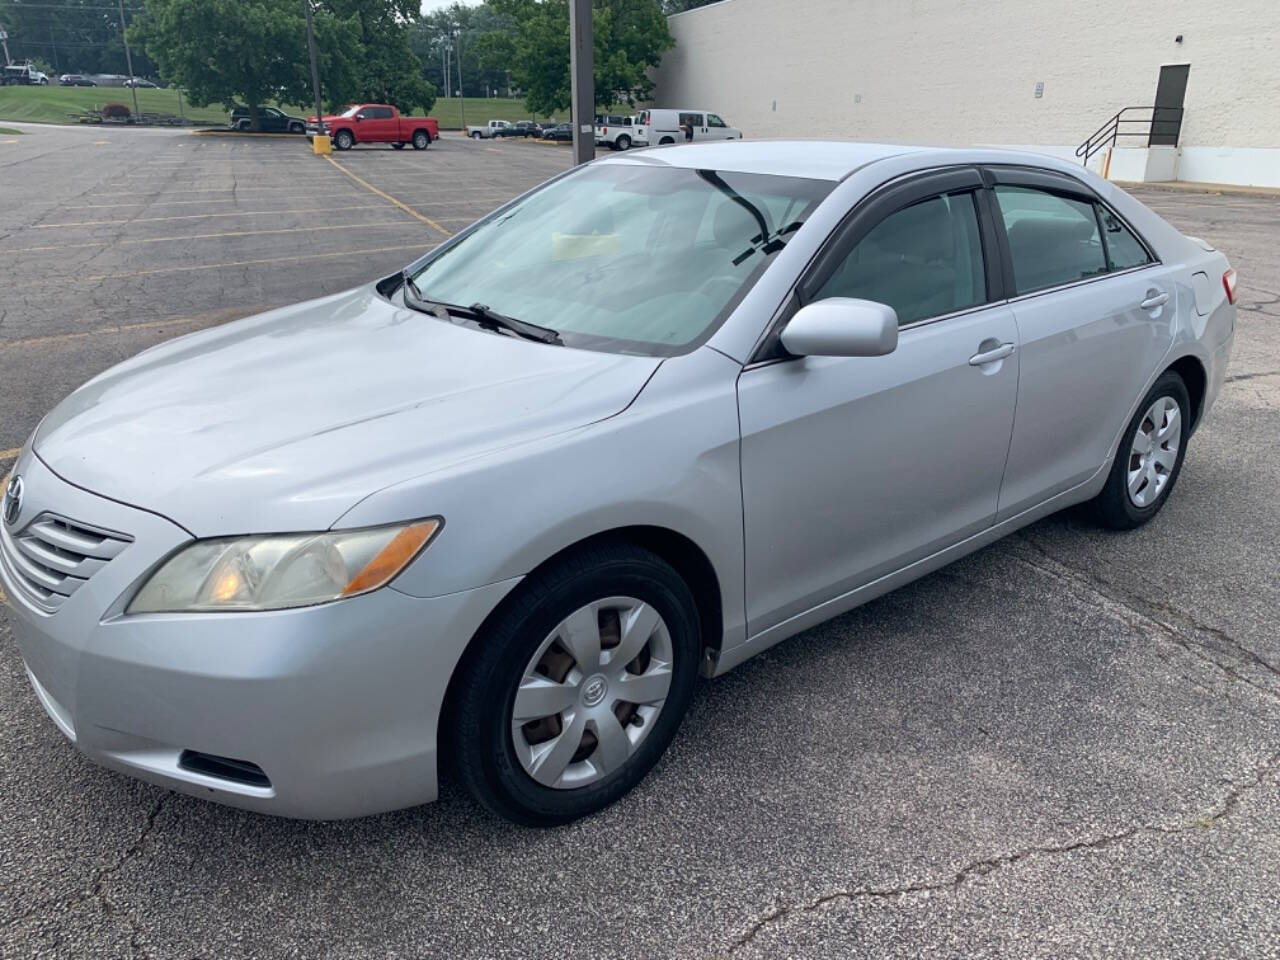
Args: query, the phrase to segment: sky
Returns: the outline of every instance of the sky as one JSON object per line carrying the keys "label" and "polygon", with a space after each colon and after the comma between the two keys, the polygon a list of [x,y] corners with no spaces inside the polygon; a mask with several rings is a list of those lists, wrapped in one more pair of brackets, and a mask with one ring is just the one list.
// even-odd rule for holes
{"label": "sky", "polygon": [[[445,7],[451,6],[456,0],[422,0],[421,8],[423,13],[430,13]],[[477,0],[461,0],[465,5],[469,6],[474,5]]]}

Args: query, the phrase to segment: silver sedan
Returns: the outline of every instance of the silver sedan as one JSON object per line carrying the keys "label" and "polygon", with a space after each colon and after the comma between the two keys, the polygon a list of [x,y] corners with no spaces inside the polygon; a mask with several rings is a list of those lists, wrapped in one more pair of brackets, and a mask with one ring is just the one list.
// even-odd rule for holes
{"label": "silver sedan", "polygon": [[16,460],[2,507],[0,574],[33,690],[58,728],[94,761],[177,790],[264,812],[317,819],[360,815],[433,800],[442,766],[496,813],[527,824],[561,824],[617,800],[647,773],[673,739],[700,675],[713,678],[785,638],[933,570],[1051,512],[1089,500],[1103,525],[1131,529],[1152,519],[1172,493],[1191,437],[1222,386],[1235,325],[1235,275],[1222,253],[1177,231],[1128,195],[1078,167],[1033,154],[875,145],[764,142],[692,145],[609,158],[566,174],[507,204],[402,271],[367,286],[170,341],[94,378],[49,413]]}

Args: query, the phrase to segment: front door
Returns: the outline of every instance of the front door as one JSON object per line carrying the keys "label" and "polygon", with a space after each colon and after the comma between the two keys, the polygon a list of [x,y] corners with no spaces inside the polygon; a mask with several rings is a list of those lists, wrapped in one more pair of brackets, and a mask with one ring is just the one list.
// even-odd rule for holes
{"label": "front door", "polygon": [[1162,66],[1160,70],[1148,146],[1162,145],[1177,146],[1182,121],[1184,101],[1190,66],[1186,64]]}
{"label": "front door", "polygon": [[874,300],[894,306],[901,327],[898,347],[887,356],[847,358],[805,357],[746,367],[739,380],[748,628],[753,635],[984,529],[993,522],[1013,424],[1018,377],[1017,328],[1009,306],[997,303],[999,284],[984,261],[983,248],[994,249],[990,224],[981,213],[976,169],[929,174],[864,203],[800,287],[804,303],[836,296]]}

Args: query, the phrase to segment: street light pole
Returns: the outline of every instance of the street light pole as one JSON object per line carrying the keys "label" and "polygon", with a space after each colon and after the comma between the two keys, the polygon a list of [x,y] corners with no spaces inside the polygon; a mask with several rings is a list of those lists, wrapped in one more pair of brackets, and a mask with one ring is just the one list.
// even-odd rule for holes
{"label": "street light pole", "polygon": [[593,39],[592,0],[570,0],[571,66],[571,104],[573,127],[573,156],[575,165],[591,161],[594,157],[594,110],[595,102],[593,64]]}
{"label": "street light pole", "polygon": [[462,71],[462,32],[461,25],[458,25],[456,34],[457,38],[458,95],[460,100],[461,122],[464,133],[466,129],[465,118],[465,98],[463,90]]}
{"label": "street light pole", "polygon": [[318,154],[325,155],[329,154],[329,140],[323,122],[323,113],[319,80],[316,48],[311,0],[303,0],[314,98],[315,102],[317,130],[313,140],[313,151]]}
{"label": "street light pole", "polygon": [[129,75],[129,81],[134,104],[134,115],[136,119],[140,112],[138,102],[136,85],[132,67],[130,49],[125,35],[126,29],[123,4],[123,0],[118,0],[119,12],[123,43],[126,56],[126,62]]}

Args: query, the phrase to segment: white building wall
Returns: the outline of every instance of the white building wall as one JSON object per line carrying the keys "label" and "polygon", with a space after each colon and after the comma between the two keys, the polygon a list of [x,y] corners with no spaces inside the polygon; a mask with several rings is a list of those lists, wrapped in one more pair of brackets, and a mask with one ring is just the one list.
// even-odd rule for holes
{"label": "white building wall", "polygon": [[1153,104],[1160,65],[1190,63],[1178,178],[1280,186],[1280,0],[912,0],[723,0],[670,18],[675,44],[658,70],[655,105],[710,108],[753,137],[829,137],[944,144],[1020,144],[1069,153],[1122,106]]}

